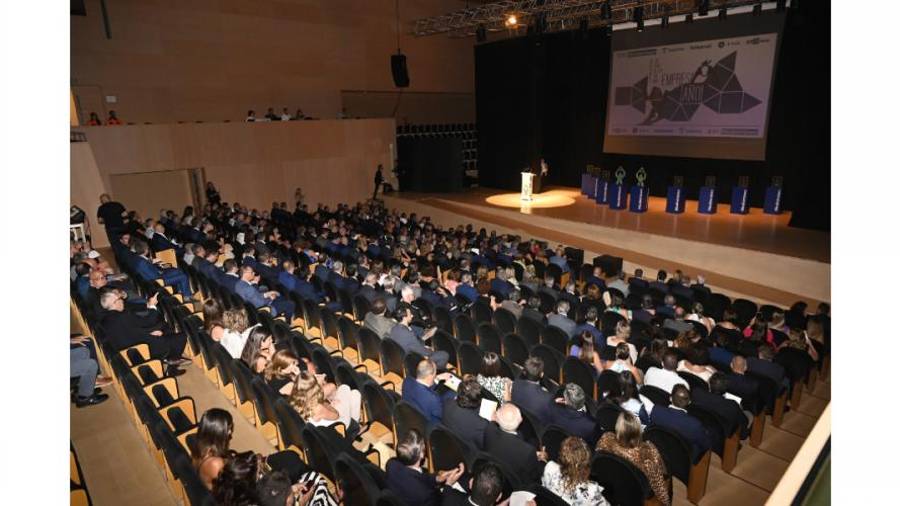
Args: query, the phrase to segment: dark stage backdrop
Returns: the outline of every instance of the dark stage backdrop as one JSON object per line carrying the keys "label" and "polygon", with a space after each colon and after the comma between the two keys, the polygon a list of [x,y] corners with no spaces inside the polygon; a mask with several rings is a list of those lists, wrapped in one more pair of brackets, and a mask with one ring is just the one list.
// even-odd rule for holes
{"label": "dark stage backdrop", "polygon": [[[724,160],[607,154],[603,150],[609,75],[610,38],[603,29],[554,33],[541,38],[524,37],[475,46],[478,142],[480,186],[518,190],[523,167],[537,167],[542,156],[551,168],[545,184],[577,187],[588,163],[612,170],[621,165],[629,172],[628,181],[633,183],[636,170],[642,166],[647,170],[651,195],[664,196],[673,176],[683,176],[688,198],[696,199],[707,175],[716,176],[721,202],[726,203],[739,176],[750,176],[752,205],[761,208],[765,189],[773,176],[784,176],[784,207],[793,211],[792,226],[830,230],[830,2],[803,2],[797,11],[789,8],[773,86],[765,161]],[[660,30],[657,25],[644,30]]]}

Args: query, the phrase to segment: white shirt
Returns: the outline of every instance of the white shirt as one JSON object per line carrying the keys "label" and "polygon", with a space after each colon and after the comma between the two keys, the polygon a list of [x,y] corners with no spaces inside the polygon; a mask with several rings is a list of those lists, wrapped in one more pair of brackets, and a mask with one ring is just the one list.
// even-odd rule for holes
{"label": "white shirt", "polygon": [[644,377],[644,384],[662,389],[671,394],[672,390],[675,385],[680,384],[690,389],[688,383],[675,372],[656,367],[650,367]]}
{"label": "white shirt", "polygon": [[220,343],[234,359],[240,359],[242,352],[250,333],[256,326],[247,329],[243,332],[239,333],[226,329],[223,334]]}

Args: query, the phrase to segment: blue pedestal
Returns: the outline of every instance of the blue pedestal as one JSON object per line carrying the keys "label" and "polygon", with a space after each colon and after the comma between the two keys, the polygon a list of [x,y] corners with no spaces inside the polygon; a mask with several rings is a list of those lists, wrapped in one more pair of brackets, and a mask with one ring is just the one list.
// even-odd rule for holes
{"label": "blue pedestal", "polygon": [[667,198],[666,211],[667,213],[680,214],[684,212],[686,198],[684,189],[682,187],[670,186],[667,190]]}
{"label": "blue pedestal", "polygon": [[608,181],[596,178],[595,186],[594,191],[595,189],[594,199],[596,203],[602,205],[606,205],[609,203],[610,189],[610,185]]}
{"label": "blue pedestal", "polygon": [[608,203],[610,208],[616,210],[621,210],[626,208],[627,204],[627,190],[623,185],[615,184],[609,184],[609,198]]}
{"label": "blue pedestal", "polygon": [[587,173],[583,173],[581,180],[581,194],[590,196],[593,188],[593,176]]}
{"label": "blue pedestal", "polygon": [[732,194],[730,212],[733,214],[747,214],[749,211],[749,189],[744,187],[733,187]]}
{"label": "blue pedestal", "polygon": [[764,204],[764,213],[777,215],[782,213],[782,188],[771,186],[766,189]]}
{"label": "blue pedestal", "polygon": [[641,213],[646,212],[648,208],[648,204],[647,200],[649,192],[647,187],[643,186],[633,186],[630,190],[630,197],[629,210],[632,212]]}
{"label": "blue pedestal", "polygon": [[698,202],[698,213],[705,214],[717,214],[717,202],[716,187],[703,186],[700,190]]}

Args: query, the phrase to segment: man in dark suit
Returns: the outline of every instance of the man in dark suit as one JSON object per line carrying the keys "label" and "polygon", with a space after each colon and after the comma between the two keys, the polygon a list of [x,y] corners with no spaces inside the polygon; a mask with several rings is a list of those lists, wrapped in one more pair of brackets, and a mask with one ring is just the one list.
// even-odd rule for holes
{"label": "man in dark suit", "polygon": [[492,455],[525,483],[537,482],[542,476],[546,455],[524,440],[517,432],[523,419],[519,408],[511,403],[506,403],[497,410],[495,414],[496,425],[491,424],[485,432],[485,442],[484,451]]}
{"label": "man in dark suit", "polygon": [[461,276],[461,281],[456,290],[456,294],[460,295],[470,302],[473,302],[478,299],[478,293],[473,284],[471,273],[463,272]]}
{"label": "man in dark suit", "polygon": [[189,299],[193,296],[190,286],[189,278],[182,271],[175,268],[167,268],[163,269],[154,264],[148,257],[148,247],[146,242],[138,240],[134,242],[134,268],[136,272],[144,281],[152,283],[155,279],[162,278],[165,283],[174,286],[185,299]]}
{"label": "man in dark suit", "polygon": [[571,319],[567,315],[570,309],[570,303],[566,300],[561,300],[557,302],[556,313],[549,315],[547,319],[547,323],[564,331],[570,339],[576,335],[577,324]]}
{"label": "man in dark suit", "polygon": [[491,282],[491,290],[500,294],[503,299],[507,299],[510,292],[515,288],[507,279],[507,272],[505,268],[501,267],[496,270],[496,277]]}
{"label": "man in dark suit", "polygon": [[154,228],[154,232],[149,245],[154,252],[157,252],[169,249],[174,249],[180,253],[182,248],[174,243],[174,241],[168,238],[165,233],[165,225],[161,222],[157,222]]}
{"label": "man in dark suit", "polygon": [[540,310],[540,298],[536,296],[531,296],[522,311],[522,318],[528,318],[543,325],[547,322],[546,317]]}
{"label": "man in dark suit", "polygon": [[429,339],[436,331],[438,327],[433,327],[428,331],[417,335],[416,328],[411,326],[413,318],[412,311],[407,307],[402,307],[397,310],[395,318],[398,322],[391,330],[388,338],[397,343],[403,350],[406,353],[414,352],[426,358],[430,358],[437,364],[438,370],[444,371],[449,361],[449,356],[447,352],[441,350],[435,351],[423,344],[422,340]]}
{"label": "man in dark suit", "polygon": [[236,284],[240,279],[240,271],[236,261],[233,259],[227,259],[223,264],[223,269],[221,270],[216,269],[219,284],[232,293],[235,293]]}
{"label": "man in dark suit", "polygon": [[430,506],[439,506],[441,502],[441,486],[450,487],[461,477],[465,467],[461,462],[456,468],[449,470],[436,470],[435,474],[431,474],[422,468],[425,459],[426,443],[425,436],[413,429],[402,435],[397,445],[396,457],[389,460],[385,467],[384,487],[392,492],[400,498],[403,504]]}
{"label": "man in dark suit", "polygon": [[702,275],[697,275],[696,279],[696,283],[692,284],[690,287],[693,292],[698,293],[704,293],[708,296],[711,292],[710,288],[705,285],[705,277]]}
{"label": "man in dark suit", "polygon": [[436,391],[435,380],[444,380],[449,377],[449,373],[443,373],[437,376],[437,369],[434,362],[426,358],[420,361],[417,366],[415,378],[408,376],[403,381],[401,390],[402,398],[420,411],[427,419],[429,426],[434,426],[442,421],[444,402],[454,397],[453,391],[448,391],[440,394]]}
{"label": "man in dark suit", "polygon": [[365,277],[364,281],[355,294],[365,298],[371,305],[375,300],[380,295],[377,289],[378,276],[374,273],[369,272]]}
{"label": "man in dark suit", "polygon": [[[730,398],[725,397],[729,384],[728,376],[717,371],[709,379],[710,391],[698,388],[691,391],[692,403],[713,413],[725,420],[733,427],[739,427],[742,440],[749,435],[748,425],[752,416],[748,419],[738,402]],[[725,434],[726,439],[731,434]]]}
{"label": "man in dark suit", "polygon": [[241,269],[241,276],[235,285],[235,293],[245,301],[249,303],[258,309],[265,306],[271,307],[274,314],[284,314],[288,322],[292,321],[296,304],[282,296],[276,291],[272,291],[260,292],[258,286],[259,276],[253,268],[245,265]]}
{"label": "man in dark suit", "polygon": [[741,398],[741,405],[744,410],[752,411],[757,407],[759,387],[759,382],[757,379],[747,375],[747,361],[742,355],[736,355],[732,358],[731,365],[732,373],[728,375],[728,392],[740,398]]}
{"label": "man in dark suit", "polygon": [[790,381],[785,375],[785,371],[783,366],[773,361],[774,356],[774,352],[769,345],[764,343],[759,345],[758,350],[758,357],[747,357],[747,363],[748,369],[751,373],[770,378],[778,385],[785,389],[789,387]]}
{"label": "man in dark suit", "polygon": [[667,428],[679,434],[684,440],[690,444],[692,451],[692,459],[695,461],[707,451],[709,450],[711,445],[708,433],[700,421],[690,416],[686,410],[691,403],[690,391],[682,385],[678,384],[673,387],[670,406],[655,405],[651,412],[651,424]]}
{"label": "man in dark suit", "polygon": [[178,365],[190,362],[182,357],[186,344],[186,335],[172,332],[159,313],[156,307],[158,295],[154,294],[147,302],[146,310],[143,314],[126,307],[124,297],[117,289],[105,288],[101,290],[100,303],[105,312],[101,321],[105,337],[117,352],[145,342],[149,347],[151,357],[163,360],[168,366],[166,374],[172,376],[182,375],[185,371],[178,369]]}
{"label": "man in dark suit", "polygon": [[582,438],[592,447],[596,442],[596,421],[587,411],[585,393],[581,387],[576,384],[570,383],[565,386],[562,403],[556,402],[550,410],[550,423],[559,426],[567,432]]}
{"label": "man in dark suit", "polygon": [[598,311],[596,306],[589,306],[585,313],[585,322],[577,326],[575,330],[577,336],[583,332],[588,331],[594,339],[595,347],[600,348],[605,345],[602,332],[599,327],[598,316]]}
{"label": "man in dark suit", "polygon": [[490,423],[479,415],[482,396],[481,391],[481,386],[476,379],[471,377],[462,381],[457,390],[456,399],[447,401],[444,406],[442,423],[475,449],[484,450],[484,434]]}
{"label": "man in dark suit", "polygon": [[659,270],[657,276],[657,280],[649,284],[651,288],[658,290],[665,294],[669,292],[669,285],[665,283],[668,276],[666,270]]}
{"label": "man in dark suit", "polygon": [[476,470],[474,475],[469,481],[469,491],[468,495],[451,488],[445,488],[442,498],[441,506],[493,506],[499,502],[503,492],[503,475],[499,468],[491,463],[485,463]]}
{"label": "man in dark suit", "polygon": [[533,356],[527,359],[524,366],[525,377],[517,379],[513,382],[511,394],[511,401],[517,406],[536,416],[543,425],[550,423],[550,410],[554,402],[553,394],[542,387],[539,382],[543,376],[544,365],[541,358]]}

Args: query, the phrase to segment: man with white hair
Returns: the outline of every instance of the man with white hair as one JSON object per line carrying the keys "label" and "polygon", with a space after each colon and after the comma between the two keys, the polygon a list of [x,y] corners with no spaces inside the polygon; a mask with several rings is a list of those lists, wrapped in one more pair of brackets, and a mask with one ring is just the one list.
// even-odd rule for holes
{"label": "man with white hair", "polygon": [[506,403],[496,411],[494,417],[496,425],[491,424],[485,433],[485,446],[484,451],[492,455],[508,468],[515,475],[521,477],[523,482],[535,482],[539,480],[543,472],[543,468],[547,457],[545,452],[536,450],[535,446],[524,440],[517,431],[523,420],[520,409],[511,403]]}
{"label": "man with white hair", "polygon": [[586,409],[586,394],[579,384],[569,383],[565,386],[562,399],[556,399],[556,404],[551,410],[550,423],[565,429],[568,433],[583,438],[592,448],[597,439],[596,428],[596,422]]}
{"label": "man with white hair", "polygon": [[123,295],[117,289],[105,288],[101,290],[100,303],[105,312],[101,322],[104,333],[114,350],[119,351],[143,343],[148,344],[151,358],[162,359],[167,365],[166,375],[174,377],[185,373],[177,366],[191,362],[182,357],[186,344],[186,337],[184,333],[174,333],[163,319],[157,309],[158,294],[154,294],[147,302],[146,312],[139,312],[126,307]]}
{"label": "man with white hair", "polygon": [[549,326],[554,326],[563,330],[570,338],[575,337],[578,325],[571,319],[567,315],[570,309],[570,303],[564,299],[557,302],[556,313],[549,315],[547,321]]}
{"label": "man with white hair", "polygon": [[426,314],[413,304],[417,297],[413,286],[407,284],[400,290],[401,297],[397,304],[397,309],[408,309],[412,312],[414,327],[418,327],[417,331],[422,329],[425,323],[430,319],[430,315]]}

